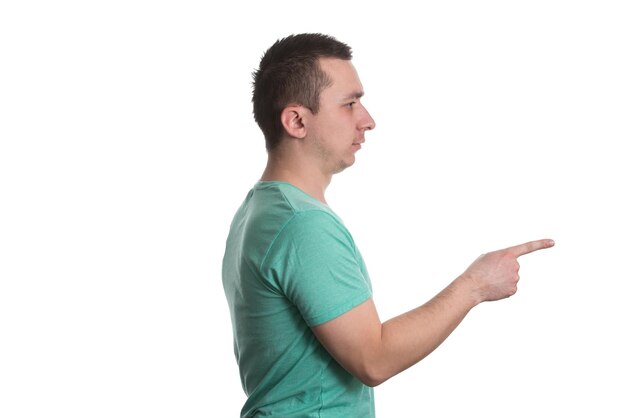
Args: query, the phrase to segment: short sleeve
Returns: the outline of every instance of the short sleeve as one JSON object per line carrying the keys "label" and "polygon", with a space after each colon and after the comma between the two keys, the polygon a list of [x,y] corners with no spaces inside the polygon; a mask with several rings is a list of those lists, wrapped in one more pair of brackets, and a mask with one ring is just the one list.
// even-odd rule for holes
{"label": "short sleeve", "polygon": [[263,275],[272,287],[284,294],[298,309],[308,326],[316,326],[335,318],[366,301],[372,294],[371,286],[366,269],[350,234],[341,221],[329,213],[319,210],[312,210],[297,213],[287,222],[272,244],[261,266]]}

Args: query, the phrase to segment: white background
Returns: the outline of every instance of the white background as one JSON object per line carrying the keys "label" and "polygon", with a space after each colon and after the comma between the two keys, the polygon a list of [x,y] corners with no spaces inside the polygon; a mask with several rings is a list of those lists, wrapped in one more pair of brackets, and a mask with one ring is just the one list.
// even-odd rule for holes
{"label": "white background", "polygon": [[385,320],[425,302],[464,270],[480,253],[540,238],[554,238],[557,247],[523,257],[519,291],[512,299],[478,306],[452,336],[427,359],[375,389],[379,417],[472,417],[625,416],[624,305],[624,144],[626,137],[626,16],[618,1],[460,1],[416,2],[411,9],[396,1],[232,2],[218,6],[201,1],[5,2],[0,8],[0,417],[235,417],[245,400],[232,351],[230,322],[221,284],[221,259],[230,218],[265,166],[263,139],[251,115],[251,76],[264,50],[280,37],[299,32],[326,32],[351,45],[366,94],[364,101],[377,123],[353,167],[335,178],[328,191],[329,202],[349,226],[368,264],[380,315]]}

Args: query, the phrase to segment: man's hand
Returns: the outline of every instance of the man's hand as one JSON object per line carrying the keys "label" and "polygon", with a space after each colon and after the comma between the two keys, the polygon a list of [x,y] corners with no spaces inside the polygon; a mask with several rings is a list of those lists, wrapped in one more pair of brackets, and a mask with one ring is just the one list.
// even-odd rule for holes
{"label": "man's hand", "polygon": [[554,241],[547,239],[534,241],[481,255],[463,274],[460,278],[465,278],[473,283],[478,303],[486,301],[494,301],[509,297],[516,293],[519,276],[518,272],[520,267],[517,258],[523,255],[539,250],[549,248],[554,246]]}

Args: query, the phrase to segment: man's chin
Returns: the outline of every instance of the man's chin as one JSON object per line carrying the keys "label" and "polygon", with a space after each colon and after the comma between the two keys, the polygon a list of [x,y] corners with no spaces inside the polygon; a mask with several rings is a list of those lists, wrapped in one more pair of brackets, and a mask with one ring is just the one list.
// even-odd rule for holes
{"label": "man's chin", "polygon": [[353,157],[351,160],[343,161],[339,163],[333,172],[333,174],[337,174],[352,166],[355,162],[355,158]]}

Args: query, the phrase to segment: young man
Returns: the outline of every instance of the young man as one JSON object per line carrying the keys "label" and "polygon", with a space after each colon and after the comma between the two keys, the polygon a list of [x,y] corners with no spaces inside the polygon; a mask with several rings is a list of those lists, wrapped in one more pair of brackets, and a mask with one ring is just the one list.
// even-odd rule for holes
{"label": "young man", "polygon": [[326,203],[324,195],[333,175],[352,165],[368,130],[375,128],[375,122],[361,102],[363,88],[351,60],[351,48],[331,37],[318,34],[300,34],[279,40],[266,52],[254,77],[253,105],[255,118],[265,136],[268,153],[267,167],[260,180],[249,193],[232,222],[223,262],[223,282],[232,320],[235,352],[243,387],[249,397],[241,412],[242,417],[266,416],[293,417],[375,417],[372,388],[418,362],[436,348],[456,327],[473,307],[484,301],[503,299],[514,294],[518,280],[518,256],[554,245],[551,240],[540,240],[483,255],[445,289],[424,305],[384,323],[380,321],[373,301],[370,281],[364,262],[350,234],[340,219]]}

